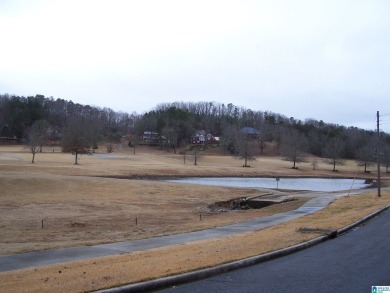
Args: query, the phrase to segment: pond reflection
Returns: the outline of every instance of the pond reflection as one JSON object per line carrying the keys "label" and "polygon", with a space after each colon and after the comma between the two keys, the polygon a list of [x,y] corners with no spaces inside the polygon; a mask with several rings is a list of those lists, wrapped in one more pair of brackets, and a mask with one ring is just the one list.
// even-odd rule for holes
{"label": "pond reflection", "polygon": [[364,179],[339,179],[317,178],[277,178],[257,178],[235,177],[217,177],[197,178],[189,178],[173,180],[165,180],[168,182],[194,184],[216,186],[227,187],[250,188],[286,189],[293,190],[300,190],[323,191],[329,192],[332,191],[339,191],[353,189],[361,189],[369,186]]}

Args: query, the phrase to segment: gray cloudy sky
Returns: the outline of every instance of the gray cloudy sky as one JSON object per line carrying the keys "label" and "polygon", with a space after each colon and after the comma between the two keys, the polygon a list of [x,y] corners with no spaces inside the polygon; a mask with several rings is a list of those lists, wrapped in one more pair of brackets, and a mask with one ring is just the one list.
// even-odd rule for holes
{"label": "gray cloudy sky", "polygon": [[[389,99],[390,87],[390,0],[283,0],[235,1],[199,0],[195,1],[177,0],[105,0],[0,0],[0,92],[25,96],[38,94],[71,100],[78,103],[112,108],[117,111],[144,113],[160,103],[179,101],[212,101],[240,106],[254,110],[271,111],[300,119],[313,118],[327,122],[372,129],[376,128],[376,111],[390,115]],[[390,133],[390,116],[383,116],[381,128]]]}

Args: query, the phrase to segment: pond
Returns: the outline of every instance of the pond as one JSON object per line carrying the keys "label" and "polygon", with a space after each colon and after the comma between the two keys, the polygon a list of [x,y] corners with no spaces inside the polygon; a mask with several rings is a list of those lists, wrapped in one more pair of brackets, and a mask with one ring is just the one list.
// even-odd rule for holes
{"label": "pond", "polygon": [[171,182],[187,184],[193,184],[217,186],[227,187],[250,188],[286,189],[291,190],[301,190],[322,191],[326,192],[365,188],[371,186],[363,179],[339,179],[317,178],[279,178],[278,182],[276,178],[258,178],[236,177],[217,177],[197,178],[189,178],[173,180],[166,180],[167,182]]}

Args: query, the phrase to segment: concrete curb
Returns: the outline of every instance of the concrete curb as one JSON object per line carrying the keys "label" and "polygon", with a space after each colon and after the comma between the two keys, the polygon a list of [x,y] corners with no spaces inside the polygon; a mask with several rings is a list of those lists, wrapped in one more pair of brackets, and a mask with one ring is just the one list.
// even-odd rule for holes
{"label": "concrete curb", "polygon": [[95,291],[97,293],[113,293],[144,292],[161,289],[171,286],[177,285],[203,279],[237,269],[253,265],[291,254],[318,244],[333,238],[337,237],[337,235],[343,234],[373,218],[389,208],[390,204],[365,217],[358,221],[339,230],[333,232],[328,235],[319,237],[303,243],[268,253],[220,265],[216,267],[208,268],[181,274],[153,280],[139,283],[126,285],[114,288]]}

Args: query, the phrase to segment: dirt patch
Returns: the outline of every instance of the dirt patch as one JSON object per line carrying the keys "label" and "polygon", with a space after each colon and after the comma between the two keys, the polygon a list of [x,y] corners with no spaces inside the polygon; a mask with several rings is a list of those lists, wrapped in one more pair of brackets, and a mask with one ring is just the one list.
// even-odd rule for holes
{"label": "dirt patch", "polygon": [[217,213],[221,212],[236,211],[256,209],[260,209],[274,205],[290,202],[298,199],[292,198],[276,200],[272,200],[254,199],[255,198],[249,199],[245,197],[243,198],[237,198],[226,201],[219,201],[215,203],[208,206],[209,210],[212,212],[217,212]]}
{"label": "dirt patch", "polygon": [[73,222],[69,225],[72,227],[86,227],[87,224],[85,223],[75,222]]}

